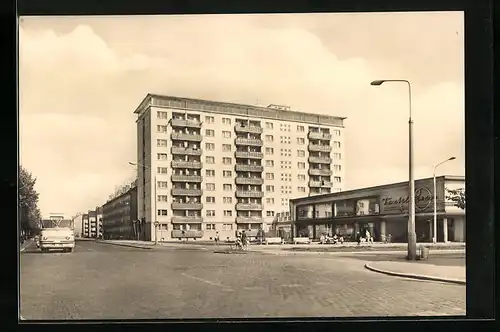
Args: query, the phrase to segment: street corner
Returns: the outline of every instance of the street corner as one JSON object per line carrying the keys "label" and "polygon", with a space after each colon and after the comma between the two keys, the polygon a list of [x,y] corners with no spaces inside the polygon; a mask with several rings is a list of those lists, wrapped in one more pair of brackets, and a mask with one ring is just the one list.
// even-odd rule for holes
{"label": "street corner", "polygon": [[158,247],[156,247],[151,244],[146,244],[130,243],[114,242],[103,240],[96,240],[95,242],[97,243],[111,245],[125,247],[141,249],[147,250],[151,250]]}

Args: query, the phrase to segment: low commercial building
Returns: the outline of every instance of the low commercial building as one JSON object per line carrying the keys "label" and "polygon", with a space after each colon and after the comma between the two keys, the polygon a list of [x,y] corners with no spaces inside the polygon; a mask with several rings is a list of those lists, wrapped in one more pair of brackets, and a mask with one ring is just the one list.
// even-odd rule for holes
{"label": "low commercial building", "polygon": [[139,228],[140,228],[137,221],[138,217],[137,202],[137,187],[134,186],[124,193],[110,200],[103,205],[102,210],[102,225],[103,235],[105,239],[139,239],[143,237]]}
{"label": "low commercial building", "polygon": [[[409,182],[402,182],[323,195],[319,195],[294,199],[290,201],[290,211],[292,219],[292,231],[294,237],[309,237],[317,240],[324,232],[331,235],[339,234],[350,240],[355,240],[357,232],[369,231],[376,241],[407,242],[407,234],[409,203]],[[452,241],[459,242],[465,242],[465,210],[456,206],[449,196],[448,190],[465,189],[465,177],[459,176],[438,176],[436,180],[437,242],[444,242]],[[433,178],[415,180],[415,229],[418,242],[431,242],[433,238],[434,194]]]}

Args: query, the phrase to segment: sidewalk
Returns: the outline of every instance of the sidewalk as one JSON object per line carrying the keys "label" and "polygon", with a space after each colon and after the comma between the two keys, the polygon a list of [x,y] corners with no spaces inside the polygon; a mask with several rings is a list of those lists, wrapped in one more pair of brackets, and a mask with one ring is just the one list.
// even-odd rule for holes
{"label": "sidewalk", "polygon": [[382,262],[369,262],[365,264],[365,268],[372,271],[389,275],[409,278],[423,280],[444,282],[465,285],[466,283],[466,270],[465,266],[439,266],[431,264],[432,263],[408,262],[380,261]]}
{"label": "sidewalk", "polygon": [[20,244],[20,252],[22,252],[34,242],[33,240],[25,240],[23,244]]}

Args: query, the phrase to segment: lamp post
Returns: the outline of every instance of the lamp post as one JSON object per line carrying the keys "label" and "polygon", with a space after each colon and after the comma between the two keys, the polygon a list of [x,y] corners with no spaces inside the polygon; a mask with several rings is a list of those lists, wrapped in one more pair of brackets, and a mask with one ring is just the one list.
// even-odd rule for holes
{"label": "lamp post", "polygon": [[[155,229],[155,245],[159,244],[158,243],[158,232],[157,234],[159,222],[156,220],[157,212],[156,206],[157,196],[157,190],[156,171],[154,174],[154,201],[153,199],[154,205],[153,204],[154,212],[154,222],[153,222]],[[142,167],[148,169],[152,172],[154,171],[148,166],[142,164],[130,162],[128,163],[133,166]]]}
{"label": "lamp post", "polygon": [[437,201],[436,180],[436,171],[437,167],[449,161],[455,160],[457,158],[455,157],[451,157],[439,163],[434,166],[433,175],[433,203],[434,207],[433,208],[433,244],[437,243]]}
{"label": "lamp post", "polygon": [[407,260],[416,260],[416,245],[415,222],[415,184],[413,167],[413,132],[412,109],[412,102],[411,85],[408,80],[376,80],[369,83],[373,86],[379,86],[387,82],[405,83],[408,86],[409,116],[408,124],[409,128],[409,144],[408,148],[409,166],[409,208],[408,231],[408,249]]}

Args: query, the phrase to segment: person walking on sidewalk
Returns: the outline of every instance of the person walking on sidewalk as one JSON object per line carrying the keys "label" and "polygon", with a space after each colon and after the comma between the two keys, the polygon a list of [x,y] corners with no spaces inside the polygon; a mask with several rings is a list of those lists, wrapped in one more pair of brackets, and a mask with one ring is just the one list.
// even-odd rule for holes
{"label": "person walking on sidewalk", "polygon": [[219,238],[219,233],[220,232],[216,231],[215,239],[213,240],[215,240],[215,244],[218,245],[219,245],[220,237]]}
{"label": "person walking on sidewalk", "polygon": [[246,250],[248,245],[248,239],[245,231],[243,230],[242,234],[241,235],[241,239],[242,245],[244,250]]}

